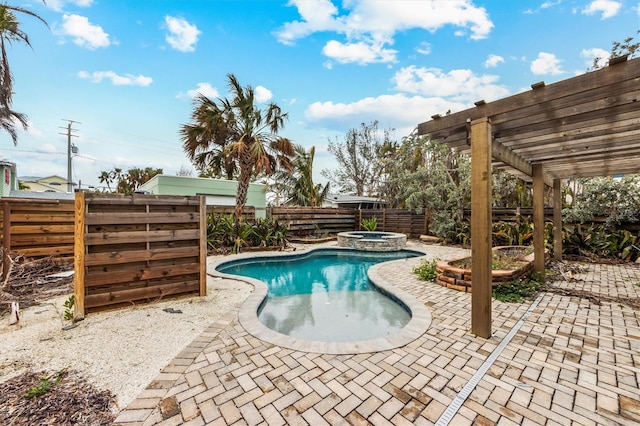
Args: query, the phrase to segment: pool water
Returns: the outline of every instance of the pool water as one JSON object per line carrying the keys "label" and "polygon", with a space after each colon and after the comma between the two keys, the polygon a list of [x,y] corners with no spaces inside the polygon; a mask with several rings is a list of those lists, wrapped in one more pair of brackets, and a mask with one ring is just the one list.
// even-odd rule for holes
{"label": "pool water", "polygon": [[299,339],[328,342],[343,342],[373,339],[390,335],[404,327],[412,317],[405,306],[379,291],[368,278],[367,273],[370,266],[381,262],[419,256],[423,254],[406,250],[380,253],[362,252],[347,250],[317,250],[307,255],[251,259],[226,263],[216,268],[219,272],[250,277],[263,281],[268,287],[267,297],[259,308],[258,319],[270,329]]}

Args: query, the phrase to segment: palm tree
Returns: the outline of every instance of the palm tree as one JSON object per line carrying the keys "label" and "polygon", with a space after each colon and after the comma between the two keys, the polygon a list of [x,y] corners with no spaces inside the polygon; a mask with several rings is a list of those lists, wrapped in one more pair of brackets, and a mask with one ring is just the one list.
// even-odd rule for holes
{"label": "palm tree", "polygon": [[291,157],[294,153],[293,145],[289,139],[276,135],[284,126],[284,122],[288,117],[276,103],[269,103],[264,111],[255,104],[254,89],[250,86],[242,87],[233,74],[227,74],[231,97],[213,101],[201,95],[194,100],[195,107],[191,117],[194,123],[183,125],[180,131],[184,149],[191,161],[198,165],[219,165],[228,175],[238,173],[238,182],[235,211],[236,222],[240,222],[247,197],[248,188],[252,178],[261,175],[271,176],[279,168],[291,170]]}
{"label": "palm tree", "polygon": [[20,12],[34,17],[38,19],[48,26],[45,20],[35,13],[21,7],[11,6],[5,3],[0,5],[0,127],[9,133],[13,141],[14,145],[17,144],[17,133],[15,127],[16,121],[21,124],[25,130],[27,127],[27,115],[16,112],[11,109],[12,104],[13,86],[13,76],[10,69],[6,47],[14,42],[25,42],[30,48],[31,45],[27,34],[20,29],[19,23],[14,12]]}
{"label": "palm tree", "polygon": [[238,169],[234,158],[225,154],[225,148],[234,141],[224,120],[224,114],[217,103],[203,95],[199,94],[194,101],[195,108],[191,115],[192,124],[184,124],[180,131],[183,142],[183,147],[189,159],[200,172],[200,176],[209,177],[223,177],[229,180],[233,180]]}
{"label": "palm tree", "polygon": [[99,177],[99,182],[101,183],[105,183],[107,186],[109,192],[111,193],[112,191],[110,184],[113,182],[111,173],[106,171],[101,171],[101,173]]}
{"label": "palm tree", "polygon": [[295,156],[293,160],[293,173],[278,173],[277,185],[287,194],[287,204],[316,207],[321,205],[329,190],[329,182],[324,187],[320,184],[314,184],[313,179],[313,165],[315,153],[315,147],[311,147],[308,153],[302,145],[297,144],[294,148],[295,150]]}

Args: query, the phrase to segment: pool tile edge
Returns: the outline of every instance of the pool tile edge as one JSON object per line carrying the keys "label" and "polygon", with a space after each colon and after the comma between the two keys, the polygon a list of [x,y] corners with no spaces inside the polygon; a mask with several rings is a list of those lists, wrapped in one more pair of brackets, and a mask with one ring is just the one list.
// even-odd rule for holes
{"label": "pool tile edge", "polygon": [[[369,277],[375,286],[399,301],[411,311],[411,320],[402,329],[389,336],[368,340],[348,342],[333,342],[311,341],[294,338],[271,330],[259,321],[257,314],[258,308],[266,296],[268,288],[264,283],[256,279],[221,273],[216,270],[217,265],[233,260],[256,257],[250,253],[231,255],[233,256],[208,264],[208,274],[213,277],[232,279],[245,282],[253,286],[255,291],[240,306],[238,314],[239,322],[248,333],[259,339],[271,344],[293,350],[310,353],[333,354],[358,354],[384,351],[404,346],[425,334],[431,324],[431,313],[417,298],[385,281],[378,272],[379,268],[386,264],[407,261],[403,259],[380,263],[372,266],[369,270]],[[270,255],[269,257],[292,255],[294,253],[278,252]],[[309,253],[318,249],[309,249]]]}

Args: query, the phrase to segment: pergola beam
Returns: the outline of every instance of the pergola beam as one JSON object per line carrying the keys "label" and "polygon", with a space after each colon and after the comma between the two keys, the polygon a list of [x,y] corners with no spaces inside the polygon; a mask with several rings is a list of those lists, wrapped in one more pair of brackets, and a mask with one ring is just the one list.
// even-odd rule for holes
{"label": "pergola beam", "polygon": [[[492,149],[492,157],[513,168],[529,176],[533,176],[532,165],[525,160],[513,151],[493,139],[491,143]],[[553,181],[549,176],[543,176],[544,182],[547,186],[553,186]]]}

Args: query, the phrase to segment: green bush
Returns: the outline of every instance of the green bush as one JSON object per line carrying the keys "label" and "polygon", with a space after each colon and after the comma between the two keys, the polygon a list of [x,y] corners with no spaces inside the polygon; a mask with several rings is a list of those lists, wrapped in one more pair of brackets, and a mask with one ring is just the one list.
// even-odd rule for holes
{"label": "green bush", "polygon": [[563,226],[563,250],[564,254],[576,255],[588,257],[609,258],[617,258],[626,261],[633,261],[637,259],[640,254],[640,247],[639,237],[626,230],[610,228],[604,225],[597,225],[593,224],[589,225],[576,224]]}
{"label": "green bush", "polygon": [[425,260],[418,266],[413,269],[413,273],[417,275],[419,280],[428,281],[435,281],[436,277],[436,265],[439,259],[433,259],[429,260]]}
{"label": "green bush", "polygon": [[236,254],[244,248],[249,247],[277,248],[282,249],[287,246],[288,225],[280,224],[277,220],[270,218],[261,218],[254,221],[250,221],[236,222],[234,215],[221,215],[209,214],[207,218],[207,239],[208,249],[214,251],[225,251],[229,250]]}
{"label": "green bush", "polygon": [[526,300],[533,298],[544,286],[544,284],[539,274],[532,274],[530,277],[509,282],[494,287],[492,293],[494,298],[502,302],[515,303],[521,303]]}

